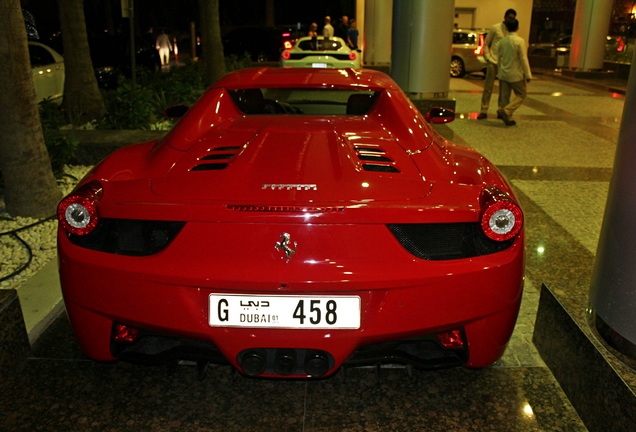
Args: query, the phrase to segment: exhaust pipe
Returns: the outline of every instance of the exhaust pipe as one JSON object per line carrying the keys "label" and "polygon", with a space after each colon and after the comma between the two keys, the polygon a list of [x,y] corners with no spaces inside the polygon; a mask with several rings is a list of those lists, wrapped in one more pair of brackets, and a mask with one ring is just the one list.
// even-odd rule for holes
{"label": "exhaust pipe", "polygon": [[287,376],[292,374],[296,371],[297,367],[297,359],[295,350],[287,349],[280,349],[282,350],[277,350],[275,360],[275,372],[280,375]]}
{"label": "exhaust pipe", "polygon": [[305,359],[304,366],[305,371],[308,375],[316,377],[320,377],[326,374],[330,367],[329,364],[329,360],[326,354],[322,352],[318,351],[313,351],[308,353]]}
{"label": "exhaust pipe", "polygon": [[263,350],[252,350],[245,352],[239,364],[247,376],[257,376],[261,374],[265,371],[266,367],[266,352]]}

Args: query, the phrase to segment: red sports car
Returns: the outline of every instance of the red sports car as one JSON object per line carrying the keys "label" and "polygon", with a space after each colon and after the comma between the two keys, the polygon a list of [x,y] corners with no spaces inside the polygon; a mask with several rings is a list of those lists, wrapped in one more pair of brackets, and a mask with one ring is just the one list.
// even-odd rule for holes
{"label": "red sports car", "polygon": [[451,366],[484,367],[500,359],[513,330],[522,296],[524,261],[523,214],[512,190],[498,170],[476,151],[447,142],[429,124],[452,121],[454,112],[436,108],[423,117],[391,78],[373,70],[253,68],[232,72],[213,85],[163,139],[124,147],[95,167],[59,205],[59,268],[66,309],[79,343],[87,356],[100,361],[174,362],[181,360],[229,364],[247,376],[302,378],[331,376],[343,366],[374,364],[403,364],[423,368]]}

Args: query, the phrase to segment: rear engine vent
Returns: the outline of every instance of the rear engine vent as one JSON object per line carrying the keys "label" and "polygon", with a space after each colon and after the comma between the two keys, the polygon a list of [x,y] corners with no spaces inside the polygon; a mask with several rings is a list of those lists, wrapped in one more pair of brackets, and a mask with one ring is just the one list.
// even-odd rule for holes
{"label": "rear engine vent", "polygon": [[225,146],[211,149],[207,154],[197,159],[198,163],[191,168],[191,171],[223,170],[228,166],[230,162],[236,155],[241,148],[240,146]]}
{"label": "rear engine vent", "polygon": [[395,166],[395,162],[388,156],[384,150],[377,146],[373,145],[358,144],[354,146],[357,155],[362,164],[363,169],[367,171],[380,172],[400,173],[399,169]]}
{"label": "rear engine vent", "polygon": [[186,222],[158,221],[119,219],[102,219],[96,229],[88,235],[81,236],[69,235],[69,240],[75,245],[89,249],[107,253],[134,256],[148,256],[159,252],[169,245],[172,240],[176,237]]}
{"label": "rear engine vent", "polygon": [[478,223],[451,223],[447,224],[395,224],[387,225],[389,229],[406,250],[418,258],[429,260],[446,260],[467,258],[495,253],[506,249],[512,245],[514,239],[502,242],[498,242],[490,239],[484,234]]}

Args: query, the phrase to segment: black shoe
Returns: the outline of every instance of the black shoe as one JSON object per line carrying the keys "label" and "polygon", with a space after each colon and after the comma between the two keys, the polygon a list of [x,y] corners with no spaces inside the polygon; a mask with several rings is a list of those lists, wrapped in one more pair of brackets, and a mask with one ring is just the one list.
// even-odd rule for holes
{"label": "black shoe", "polygon": [[479,120],[487,119],[487,113],[482,113],[484,112],[480,113],[477,117],[478,121]]}
{"label": "black shoe", "polygon": [[504,120],[505,125],[508,126],[512,126],[516,125],[516,121],[512,120]]}
{"label": "black shoe", "polygon": [[498,118],[503,120],[505,124],[505,122],[510,121],[510,120],[507,114],[504,110],[500,109],[497,111],[498,117]]}

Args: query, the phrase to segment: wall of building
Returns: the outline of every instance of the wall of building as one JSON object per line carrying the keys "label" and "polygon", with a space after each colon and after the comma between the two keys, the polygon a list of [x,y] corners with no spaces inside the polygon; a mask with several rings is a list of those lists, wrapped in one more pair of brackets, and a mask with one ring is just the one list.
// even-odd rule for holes
{"label": "wall of building", "polygon": [[[503,20],[504,14],[507,9],[511,8],[517,10],[517,18],[519,21],[519,34],[528,44],[531,25],[531,21],[533,8],[533,0],[455,0],[455,6],[457,17],[461,24],[472,21],[474,28],[489,28],[494,24]],[[471,20],[470,15],[473,15]]]}

